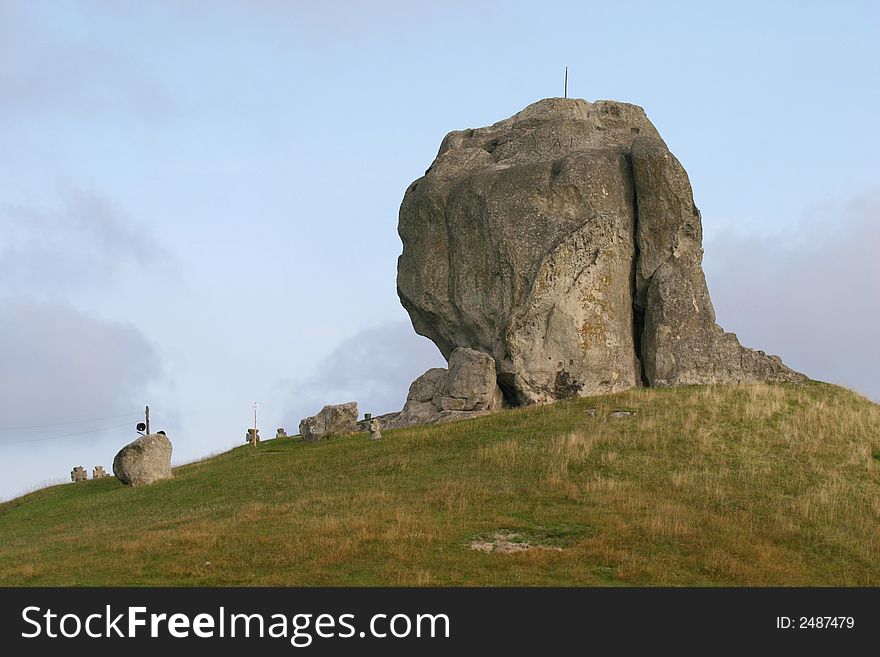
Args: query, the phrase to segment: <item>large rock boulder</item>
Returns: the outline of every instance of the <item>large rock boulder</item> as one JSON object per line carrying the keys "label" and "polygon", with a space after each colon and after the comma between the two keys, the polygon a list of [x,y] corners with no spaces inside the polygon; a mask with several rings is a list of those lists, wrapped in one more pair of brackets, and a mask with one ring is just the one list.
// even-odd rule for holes
{"label": "large rock boulder", "polygon": [[356,401],[343,404],[337,405],[325,405],[317,415],[304,418],[299,425],[300,434],[305,442],[314,442],[333,435],[339,435],[357,432],[358,407]]}
{"label": "large rock boulder", "polygon": [[114,458],[112,469],[114,474],[122,483],[133,486],[148,485],[160,480],[174,478],[171,467],[172,443],[164,433],[157,433],[142,436],[121,449]]}
{"label": "large rock boulder", "polygon": [[623,102],[545,99],[492,126],[448,133],[427,173],[408,187],[400,209],[399,230],[404,250],[398,261],[398,292],[417,332],[433,340],[449,360],[457,347],[469,347],[494,358],[499,386],[510,403],[521,404],[618,391],[642,385],[802,379],[775,358],[741,347],[735,336],[718,328],[702,271],[701,221],[687,176],[641,108]]}
{"label": "large rock boulder", "polygon": [[384,423],[391,428],[438,422],[469,417],[500,409],[503,405],[503,396],[497,384],[495,363],[490,355],[468,348],[456,348],[449,358],[449,369],[435,368],[428,370],[411,384],[404,408],[398,416]]}

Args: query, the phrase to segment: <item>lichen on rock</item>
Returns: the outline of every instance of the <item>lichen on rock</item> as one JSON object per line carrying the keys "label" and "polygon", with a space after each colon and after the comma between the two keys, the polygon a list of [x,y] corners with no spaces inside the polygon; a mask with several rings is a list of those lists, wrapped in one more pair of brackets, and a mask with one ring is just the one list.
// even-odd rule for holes
{"label": "lichen on rock", "polygon": [[456,349],[465,347],[493,357],[497,380],[510,406],[619,391],[638,386],[804,379],[773,357],[741,347],[735,336],[718,328],[702,269],[702,225],[686,173],[640,107],[624,103],[553,98],[536,102],[515,115],[488,127],[449,132],[428,172],[408,187],[401,205],[398,228],[404,250],[398,261],[397,291],[417,333],[432,339],[448,360]]}

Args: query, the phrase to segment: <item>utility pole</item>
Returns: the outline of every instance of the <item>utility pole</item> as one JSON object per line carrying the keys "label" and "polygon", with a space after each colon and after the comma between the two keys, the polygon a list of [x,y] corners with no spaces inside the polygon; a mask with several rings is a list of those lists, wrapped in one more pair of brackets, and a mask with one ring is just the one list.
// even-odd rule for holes
{"label": "utility pole", "polygon": [[146,431],[146,435],[150,435],[150,407],[147,405],[145,409],[145,419]]}
{"label": "utility pole", "polygon": [[567,88],[568,70],[566,65],[565,69],[564,88],[564,98],[567,98]]}
{"label": "utility pole", "polygon": [[258,403],[254,401],[253,405],[254,417],[254,428],[252,441],[255,448],[257,447],[257,415]]}

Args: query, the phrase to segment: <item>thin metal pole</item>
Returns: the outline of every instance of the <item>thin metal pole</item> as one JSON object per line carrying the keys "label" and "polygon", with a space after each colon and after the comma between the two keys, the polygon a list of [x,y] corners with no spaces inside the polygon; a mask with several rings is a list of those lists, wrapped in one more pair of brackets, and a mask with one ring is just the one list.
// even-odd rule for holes
{"label": "thin metal pole", "polygon": [[565,70],[564,93],[564,97],[567,98],[567,88],[568,70],[566,65]]}
{"label": "thin metal pole", "polygon": [[148,405],[147,405],[145,409],[145,416],[146,434],[150,436],[150,409]]}
{"label": "thin metal pole", "polygon": [[255,401],[253,405],[254,415],[254,432],[252,441],[255,448],[257,447],[257,411],[258,405]]}

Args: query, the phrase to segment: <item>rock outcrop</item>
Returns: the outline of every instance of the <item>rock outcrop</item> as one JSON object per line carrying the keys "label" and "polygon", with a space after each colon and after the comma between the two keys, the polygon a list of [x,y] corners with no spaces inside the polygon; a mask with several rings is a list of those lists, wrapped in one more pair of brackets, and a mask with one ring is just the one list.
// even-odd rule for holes
{"label": "rock outcrop", "polygon": [[[618,391],[637,386],[803,379],[775,357],[741,347],[735,335],[718,328],[702,271],[702,227],[687,175],[641,108],[623,102],[545,99],[490,127],[449,132],[428,172],[408,187],[400,209],[399,232],[404,248],[398,262],[398,294],[418,333],[432,339],[449,361],[457,348],[467,347],[492,357],[506,401],[514,405]],[[428,392],[442,376],[434,369],[416,380],[407,403],[413,416],[428,413]]]}
{"label": "rock outcrop", "polygon": [[305,442],[314,442],[333,435],[341,435],[357,432],[358,407],[356,401],[343,404],[337,405],[325,405],[317,415],[304,418],[299,425],[300,434]]}
{"label": "rock outcrop", "polygon": [[503,397],[496,380],[496,369],[494,360],[486,354],[469,348],[457,348],[451,353],[448,369],[434,368],[427,371],[411,384],[404,408],[397,416],[384,418],[383,424],[392,428],[439,422],[469,417],[500,409],[503,405]]}
{"label": "rock outcrop", "polygon": [[172,443],[164,433],[155,433],[142,436],[121,449],[114,458],[112,469],[115,476],[124,484],[134,486],[148,485],[160,480],[174,478],[171,467]]}

